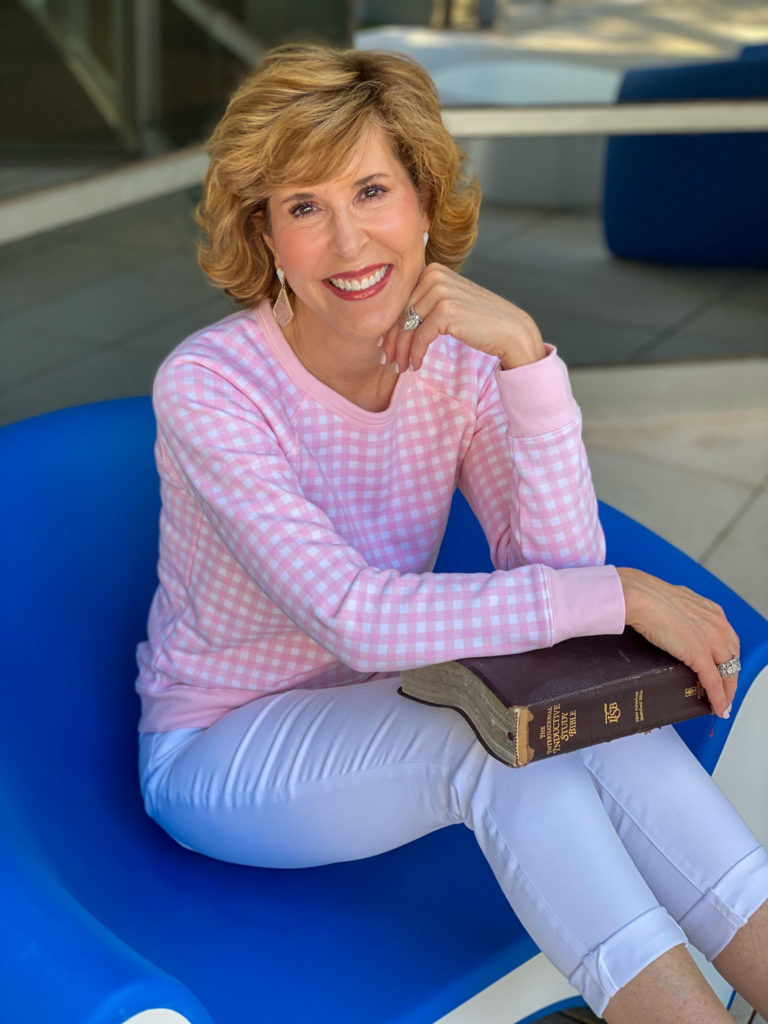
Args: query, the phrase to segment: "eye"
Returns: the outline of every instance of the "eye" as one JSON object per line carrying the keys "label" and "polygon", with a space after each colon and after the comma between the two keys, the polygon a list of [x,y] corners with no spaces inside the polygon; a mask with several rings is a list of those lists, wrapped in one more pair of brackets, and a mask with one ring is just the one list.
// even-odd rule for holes
{"label": "eye", "polygon": [[311,202],[305,201],[300,201],[289,208],[289,213],[294,217],[298,219],[306,216],[313,212],[314,206]]}
{"label": "eye", "polygon": [[382,184],[371,184],[366,186],[361,190],[361,194],[364,199],[375,199],[387,193],[390,190]]}

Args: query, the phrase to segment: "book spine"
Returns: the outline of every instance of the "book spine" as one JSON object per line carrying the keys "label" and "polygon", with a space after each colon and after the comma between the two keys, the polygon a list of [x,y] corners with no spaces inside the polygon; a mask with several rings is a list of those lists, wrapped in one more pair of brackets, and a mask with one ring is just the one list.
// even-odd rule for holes
{"label": "book spine", "polygon": [[[555,755],[688,719],[711,712],[711,707],[700,683],[685,669],[679,670],[673,666],[655,674],[611,683],[609,687],[586,690],[555,702],[513,709],[521,723],[520,736],[513,737],[518,754],[517,763],[521,765]],[[524,710],[528,715],[517,715]]]}

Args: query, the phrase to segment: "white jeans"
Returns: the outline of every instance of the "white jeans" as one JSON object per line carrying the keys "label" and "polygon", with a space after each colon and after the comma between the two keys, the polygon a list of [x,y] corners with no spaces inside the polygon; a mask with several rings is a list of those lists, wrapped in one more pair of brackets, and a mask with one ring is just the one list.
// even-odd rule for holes
{"label": "white jeans", "polygon": [[263,698],[230,712],[208,729],[184,729],[141,737],[141,785],[148,813],[180,843],[215,858],[256,866],[296,868],[360,858],[386,851],[449,824],[463,823],[472,829],[511,906],[539,946],[600,1016],[613,994],[662,953],[687,940],[712,959],[768,896],[768,855],[672,728],[618,740],[511,770],[486,753],[463,718],[453,711],[424,706],[397,695],[397,677],[344,687],[292,691]]}

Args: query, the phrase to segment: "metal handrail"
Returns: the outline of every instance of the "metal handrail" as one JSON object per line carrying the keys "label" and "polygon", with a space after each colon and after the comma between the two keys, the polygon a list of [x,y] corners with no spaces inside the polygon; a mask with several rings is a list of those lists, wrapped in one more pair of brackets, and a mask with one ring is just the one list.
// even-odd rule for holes
{"label": "metal handrail", "polygon": [[[768,131],[768,100],[666,101],[592,105],[444,108],[444,124],[457,139],[511,137],[759,132]],[[0,200],[0,245],[201,184],[209,161],[203,146],[192,146],[94,175],[90,178]]]}

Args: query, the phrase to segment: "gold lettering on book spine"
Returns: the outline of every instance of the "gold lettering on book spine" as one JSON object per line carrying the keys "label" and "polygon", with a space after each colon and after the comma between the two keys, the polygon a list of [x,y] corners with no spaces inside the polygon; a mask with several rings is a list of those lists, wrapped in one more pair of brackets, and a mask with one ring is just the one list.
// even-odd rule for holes
{"label": "gold lettering on book spine", "polygon": [[638,724],[644,722],[645,718],[644,705],[644,691],[642,688],[636,690],[634,696],[634,707],[635,723]]}
{"label": "gold lettering on book spine", "polygon": [[613,701],[609,703],[604,703],[604,714],[605,724],[617,724],[621,715],[621,711],[618,702]]}
{"label": "gold lettering on book spine", "polygon": [[577,711],[573,709],[563,709],[560,703],[555,703],[546,707],[545,723],[540,730],[540,738],[545,741],[546,756],[551,756],[560,753],[563,746],[577,735]]}
{"label": "gold lettering on book spine", "polygon": [[564,736],[565,741],[574,738],[577,734],[577,714],[576,710],[572,710],[567,713],[567,730]]}

